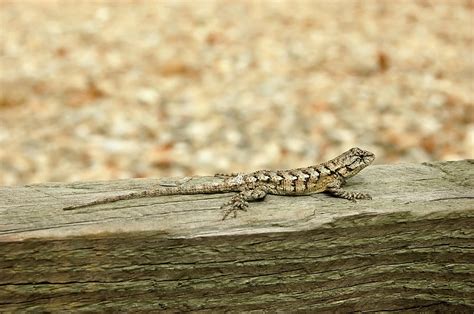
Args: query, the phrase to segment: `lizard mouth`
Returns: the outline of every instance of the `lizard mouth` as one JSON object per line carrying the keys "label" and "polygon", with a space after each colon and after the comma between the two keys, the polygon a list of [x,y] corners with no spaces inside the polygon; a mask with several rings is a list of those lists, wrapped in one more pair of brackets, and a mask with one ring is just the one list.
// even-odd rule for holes
{"label": "lizard mouth", "polygon": [[373,152],[366,151],[362,151],[363,153],[359,155],[362,159],[362,160],[365,164],[369,164],[373,162],[375,159],[375,154],[371,153]]}
{"label": "lizard mouth", "polygon": [[371,164],[375,159],[375,155],[373,154],[365,156],[363,158],[364,163],[369,164]]}

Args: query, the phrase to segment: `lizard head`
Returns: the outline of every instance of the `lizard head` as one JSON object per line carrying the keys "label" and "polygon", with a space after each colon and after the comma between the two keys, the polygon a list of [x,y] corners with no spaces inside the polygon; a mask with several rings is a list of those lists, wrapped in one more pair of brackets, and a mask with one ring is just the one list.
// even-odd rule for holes
{"label": "lizard head", "polygon": [[345,178],[350,178],[358,173],[373,162],[375,158],[374,154],[368,151],[355,147],[345,152],[336,158],[337,162],[341,166],[338,171],[341,176]]}

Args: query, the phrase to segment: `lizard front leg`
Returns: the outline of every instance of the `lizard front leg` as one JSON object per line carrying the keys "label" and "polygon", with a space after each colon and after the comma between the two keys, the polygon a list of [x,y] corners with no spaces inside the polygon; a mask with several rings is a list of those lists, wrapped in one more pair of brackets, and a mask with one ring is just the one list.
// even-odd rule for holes
{"label": "lizard front leg", "polygon": [[341,186],[346,183],[344,179],[340,180],[335,180],[330,184],[327,187],[326,192],[336,197],[343,198],[349,200],[354,201],[357,199],[372,199],[370,195],[366,193],[353,192],[342,190]]}
{"label": "lizard front leg", "polygon": [[342,189],[339,187],[335,187],[333,188],[329,188],[325,191],[332,195],[336,197],[343,198],[349,200],[354,201],[357,199],[372,199],[372,198],[369,194],[365,193],[354,192],[346,191]]}
{"label": "lizard front leg", "polygon": [[267,191],[264,188],[258,187],[254,189],[245,190],[234,196],[227,202],[222,205],[220,209],[224,209],[224,214],[222,220],[225,220],[229,214],[233,213],[235,218],[236,218],[238,210],[247,211],[248,205],[249,207],[249,202],[261,200],[267,195]]}

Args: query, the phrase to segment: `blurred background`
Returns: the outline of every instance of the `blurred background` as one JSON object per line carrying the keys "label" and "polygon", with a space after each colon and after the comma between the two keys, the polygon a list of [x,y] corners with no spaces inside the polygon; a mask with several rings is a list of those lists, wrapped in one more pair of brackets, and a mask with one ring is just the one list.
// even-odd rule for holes
{"label": "blurred background", "polygon": [[316,0],[210,1],[10,1],[0,0],[0,185],[15,185],[51,181],[105,180],[118,178],[205,175],[216,173],[305,166],[329,159],[354,146],[374,151],[377,164],[473,158],[474,152],[474,1],[394,1]]}

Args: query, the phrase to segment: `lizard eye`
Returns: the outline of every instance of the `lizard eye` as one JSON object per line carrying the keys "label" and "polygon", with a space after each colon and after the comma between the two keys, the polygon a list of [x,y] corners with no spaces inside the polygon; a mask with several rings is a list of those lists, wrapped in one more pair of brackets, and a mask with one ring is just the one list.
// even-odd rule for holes
{"label": "lizard eye", "polygon": [[357,147],[355,147],[351,149],[351,153],[355,156],[357,156],[364,159],[367,158],[373,158],[374,156],[374,154],[368,151],[363,150]]}
{"label": "lizard eye", "polygon": [[355,147],[351,149],[352,153],[355,155],[363,155],[363,151],[359,148],[357,147]]}

